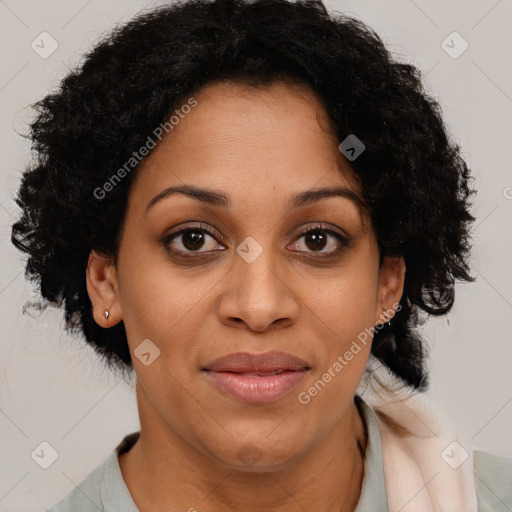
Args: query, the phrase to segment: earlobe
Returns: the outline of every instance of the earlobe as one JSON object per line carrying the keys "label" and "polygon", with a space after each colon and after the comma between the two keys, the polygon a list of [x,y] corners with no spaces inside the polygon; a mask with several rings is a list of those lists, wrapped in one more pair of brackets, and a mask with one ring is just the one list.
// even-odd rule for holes
{"label": "earlobe", "polygon": [[378,325],[389,321],[394,315],[400,302],[403,292],[406,268],[403,257],[384,257],[379,273],[378,294],[377,308],[375,312],[375,324]]}
{"label": "earlobe", "polygon": [[117,277],[112,259],[111,257],[101,255],[94,250],[90,252],[86,273],[86,281],[87,289],[92,305],[94,319],[97,324],[105,328],[111,327],[119,322],[122,318],[122,314],[119,303],[118,296]]}

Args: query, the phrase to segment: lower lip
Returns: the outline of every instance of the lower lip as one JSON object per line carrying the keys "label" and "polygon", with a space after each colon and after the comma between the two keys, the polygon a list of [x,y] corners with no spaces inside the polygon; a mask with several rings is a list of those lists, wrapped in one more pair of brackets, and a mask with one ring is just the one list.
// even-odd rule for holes
{"label": "lower lip", "polygon": [[239,400],[250,403],[265,403],[275,401],[288,393],[297,386],[307,373],[307,370],[298,370],[294,371],[285,371],[279,375],[257,376],[251,376],[237,373],[209,371],[206,372],[216,387],[225,393]]}

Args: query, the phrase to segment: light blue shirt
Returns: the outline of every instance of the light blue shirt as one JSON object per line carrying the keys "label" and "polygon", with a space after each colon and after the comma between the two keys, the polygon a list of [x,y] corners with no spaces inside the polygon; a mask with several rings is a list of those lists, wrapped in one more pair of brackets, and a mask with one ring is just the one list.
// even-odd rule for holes
{"label": "light blue shirt", "polygon": [[[103,464],[94,469],[81,483],[59,502],[48,509],[47,512],[140,512],[135,504],[123,479],[118,460],[118,455],[128,450],[138,440],[139,432],[135,432],[126,436],[120,444],[116,447]],[[478,450],[474,450],[474,460],[476,487],[478,500],[478,512],[512,512],[512,458],[502,457]],[[363,479],[360,498],[355,512],[388,512],[385,484],[380,434],[375,413],[364,401],[360,400],[358,404],[368,435]]]}

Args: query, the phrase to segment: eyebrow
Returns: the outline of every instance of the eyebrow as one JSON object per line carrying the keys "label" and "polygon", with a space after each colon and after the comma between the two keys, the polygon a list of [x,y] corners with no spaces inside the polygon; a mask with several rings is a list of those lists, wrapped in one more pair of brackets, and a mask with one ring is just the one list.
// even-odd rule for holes
{"label": "eyebrow", "polygon": [[[157,203],[175,194],[181,194],[212,205],[228,208],[232,205],[230,197],[219,191],[211,190],[189,185],[180,185],[167,188],[151,199],[146,208],[146,212]],[[291,209],[332,197],[340,197],[345,198],[353,202],[359,207],[364,205],[363,200],[353,191],[347,188],[341,187],[332,187],[328,188],[320,188],[307,190],[296,195],[290,198],[287,206]]]}

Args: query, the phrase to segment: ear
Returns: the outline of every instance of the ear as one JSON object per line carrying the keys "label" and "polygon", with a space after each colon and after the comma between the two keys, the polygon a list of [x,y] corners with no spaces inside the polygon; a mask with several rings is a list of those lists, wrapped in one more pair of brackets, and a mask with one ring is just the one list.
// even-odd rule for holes
{"label": "ear", "polygon": [[[122,313],[119,302],[117,276],[112,258],[100,254],[93,250],[90,254],[86,271],[86,282],[88,294],[92,304],[93,312],[93,318],[98,325],[105,328],[111,327],[122,320]],[[105,311],[110,312],[107,319],[105,315]]]}
{"label": "ear", "polygon": [[378,292],[378,297],[374,323],[377,325],[383,324],[392,318],[396,312],[403,293],[403,288],[406,269],[405,262],[403,257],[384,257],[379,271]]}

